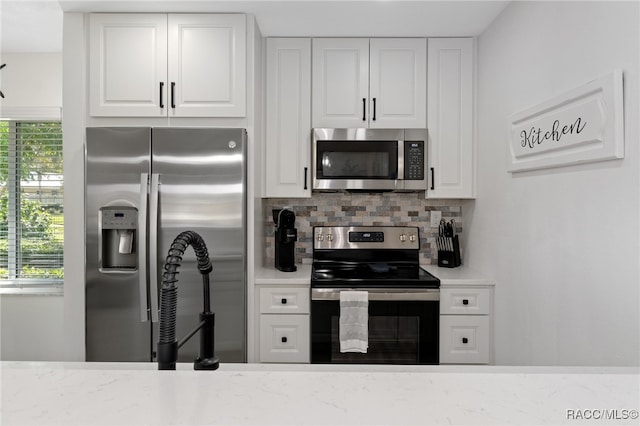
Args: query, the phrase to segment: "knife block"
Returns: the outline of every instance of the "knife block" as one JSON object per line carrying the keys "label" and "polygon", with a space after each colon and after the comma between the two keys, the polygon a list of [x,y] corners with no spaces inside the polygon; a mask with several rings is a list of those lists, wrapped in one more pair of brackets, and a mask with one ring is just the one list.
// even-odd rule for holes
{"label": "knife block", "polygon": [[461,265],[460,249],[458,235],[453,236],[444,238],[450,245],[454,250],[438,250],[438,266],[443,267],[453,268]]}

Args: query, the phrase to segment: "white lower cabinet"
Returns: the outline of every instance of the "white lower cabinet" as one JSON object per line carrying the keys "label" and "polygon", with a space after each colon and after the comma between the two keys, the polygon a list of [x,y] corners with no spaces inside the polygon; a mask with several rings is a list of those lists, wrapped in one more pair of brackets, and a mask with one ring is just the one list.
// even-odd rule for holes
{"label": "white lower cabinet", "polygon": [[260,287],[259,292],[260,317],[259,322],[259,358],[260,362],[289,363],[310,363],[310,325],[309,310],[310,296],[308,287],[287,287]]}
{"label": "white lower cabinet", "polygon": [[440,364],[489,364],[491,360],[491,347],[492,343],[491,332],[492,298],[492,288],[477,288],[441,287],[440,302]]}

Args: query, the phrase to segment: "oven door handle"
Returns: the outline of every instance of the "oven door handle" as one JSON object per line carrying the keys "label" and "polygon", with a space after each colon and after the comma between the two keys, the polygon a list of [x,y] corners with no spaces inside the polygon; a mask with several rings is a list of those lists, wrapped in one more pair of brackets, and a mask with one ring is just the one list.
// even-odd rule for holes
{"label": "oven door handle", "polygon": [[440,301],[440,293],[439,289],[409,289],[405,290],[389,289],[361,289],[353,288],[333,289],[311,289],[311,301],[340,301],[340,291],[368,291],[368,300],[373,301]]}

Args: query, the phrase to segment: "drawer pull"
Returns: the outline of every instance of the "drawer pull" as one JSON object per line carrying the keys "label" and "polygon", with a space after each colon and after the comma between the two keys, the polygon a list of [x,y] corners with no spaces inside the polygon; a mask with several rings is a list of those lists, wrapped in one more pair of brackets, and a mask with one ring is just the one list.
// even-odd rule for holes
{"label": "drawer pull", "polygon": [[281,300],[281,304],[287,304],[287,300],[286,298],[282,298]]}
{"label": "drawer pull", "polygon": [[462,303],[464,304],[462,305],[467,305],[469,304],[469,300],[467,299],[463,299]]}
{"label": "drawer pull", "polygon": [[287,339],[288,340],[286,336],[284,336],[281,338],[281,342],[283,343],[287,343]]}
{"label": "drawer pull", "polygon": [[469,343],[468,342],[468,338],[464,337],[462,339],[462,343],[465,344]]}

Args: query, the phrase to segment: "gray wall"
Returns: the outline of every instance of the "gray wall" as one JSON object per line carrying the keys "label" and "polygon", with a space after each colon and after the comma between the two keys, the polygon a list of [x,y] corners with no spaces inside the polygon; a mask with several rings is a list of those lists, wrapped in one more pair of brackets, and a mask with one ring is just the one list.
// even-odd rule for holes
{"label": "gray wall", "polygon": [[[498,365],[639,365],[640,284],[639,269],[639,131],[639,2],[512,2],[479,38],[478,48],[477,131],[477,202],[463,211],[469,242],[466,263],[495,277],[495,352]],[[625,159],[514,174],[507,173],[507,129],[509,116],[609,73],[615,69],[624,69],[625,150]]]}

